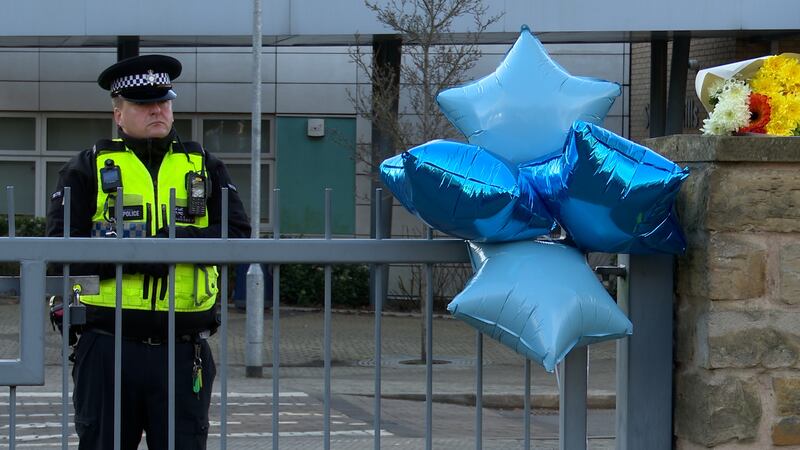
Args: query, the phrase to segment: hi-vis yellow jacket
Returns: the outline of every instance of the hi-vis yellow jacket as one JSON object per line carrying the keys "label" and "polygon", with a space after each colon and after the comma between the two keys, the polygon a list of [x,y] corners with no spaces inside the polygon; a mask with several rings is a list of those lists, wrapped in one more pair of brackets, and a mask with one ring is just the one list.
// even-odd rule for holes
{"label": "hi-vis yellow jacket", "polygon": [[[208,211],[203,215],[191,216],[187,214],[188,196],[186,179],[188,172],[205,173],[203,148],[188,145],[181,149],[176,149],[174,142],[162,160],[156,180],[152,179],[151,174],[130,148],[125,147],[120,139],[99,141],[94,150],[98,182],[95,214],[92,220],[94,227],[93,236],[102,236],[111,231],[124,233],[124,237],[139,237],[154,236],[159,229],[169,225],[169,215],[170,189],[176,190],[175,226],[208,227]],[[175,270],[175,312],[197,312],[209,310],[214,304],[218,290],[218,271],[215,266],[207,265],[177,264]],[[125,273],[122,278],[122,307],[126,309],[168,311],[168,279],[135,273],[131,274]],[[123,223],[120,227],[113,223],[116,206],[120,203],[115,193],[105,193],[102,188],[100,171],[109,159],[120,169],[123,191]],[[99,295],[82,295],[81,300],[84,304],[113,308],[116,304],[116,280],[112,279],[101,280]]]}

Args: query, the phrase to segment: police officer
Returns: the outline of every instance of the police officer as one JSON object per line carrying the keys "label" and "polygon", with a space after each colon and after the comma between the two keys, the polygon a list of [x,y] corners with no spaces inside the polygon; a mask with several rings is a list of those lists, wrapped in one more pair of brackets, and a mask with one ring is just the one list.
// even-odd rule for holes
{"label": "police officer", "polygon": [[[182,142],[173,127],[172,101],[177,97],[171,82],[182,73],[179,60],[158,54],[128,58],[107,68],[98,78],[99,86],[110,91],[119,139],[103,140],[72,158],[61,170],[56,192],[52,194],[47,220],[47,236],[63,236],[63,188],[71,187],[71,236],[107,238],[123,233],[124,237],[168,237],[170,190],[176,189],[175,224],[177,238],[220,238],[222,220],[228,220],[229,238],[249,238],[250,227],[240,199],[223,163],[194,142]],[[168,324],[169,293],[168,266],[163,264],[124,264],[122,280],[122,368],[121,441],[123,449],[137,449],[144,430],[149,450],[168,447]],[[176,351],[175,372],[175,449],[205,449],[209,425],[208,413],[215,368],[206,338],[218,327],[218,269],[212,265],[177,264],[175,270]],[[75,422],[81,449],[112,449],[114,429],[114,322],[116,298],[115,266],[111,264],[72,264],[71,274],[97,274],[101,280],[99,294],[80,296],[87,309],[87,320],[75,350],[73,367]],[[221,217],[222,188],[229,187],[229,217]],[[116,223],[116,208],[122,208],[122,223]],[[123,187],[123,198],[117,197],[117,187]]]}

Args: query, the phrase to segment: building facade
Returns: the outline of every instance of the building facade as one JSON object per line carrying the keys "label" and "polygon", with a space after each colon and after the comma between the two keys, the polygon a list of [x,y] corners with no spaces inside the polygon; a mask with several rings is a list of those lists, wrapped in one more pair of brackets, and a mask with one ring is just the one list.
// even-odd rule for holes
{"label": "building facade", "polygon": [[[371,123],[357,116],[351,98],[369,91],[368,78],[351,62],[349,46],[263,47],[262,62],[261,220],[263,233],[272,230],[271,205],[275,188],[280,188],[280,232],[295,235],[314,235],[323,233],[324,188],[333,188],[333,233],[339,236],[369,235],[370,169],[361,163],[356,150],[370,145]],[[20,214],[43,216],[46,212],[48,195],[54,190],[59,168],[75,153],[92,145],[97,139],[116,137],[108,93],[97,86],[96,75],[117,59],[114,48],[0,48],[0,178],[3,186],[15,185],[15,211]],[[175,84],[178,97],[174,102],[175,126],[182,139],[199,141],[208,150],[220,156],[227,164],[249,211],[251,147],[252,71],[252,49],[245,47],[197,47],[189,48],[141,48],[141,53],[165,53],[180,59],[184,71]],[[628,135],[630,44],[547,44],[551,56],[573,74],[601,78],[620,83],[623,89],[605,122],[606,127],[621,135]],[[504,44],[483,45],[483,57],[468,75],[473,79],[492,73],[514,41]],[[412,234],[423,225],[397,207],[395,234]],[[309,119],[322,119],[323,136],[309,135]],[[7,212],[7,197],[0,198],[0,213]],[[401,97],[402,114],[408,102]]]}

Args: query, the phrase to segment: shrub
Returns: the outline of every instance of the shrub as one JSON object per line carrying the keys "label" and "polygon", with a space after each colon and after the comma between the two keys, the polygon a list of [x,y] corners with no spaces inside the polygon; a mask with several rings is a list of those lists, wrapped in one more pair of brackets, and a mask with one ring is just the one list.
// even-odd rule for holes
{"label": "shrub", "polygon": [[[20,237],[43,237],[45,234],[45,229],[46,223],[45,218],[29,216],[17,216],[15,219],[15,236]],[[7,237],[9,229],[7,215],[2,215],[0,218],[0,237]]]}
{"label": "shrub", "polygon": [[[315,307],[324,306],[324,266],[305,264],[287,264],[280,267],[281,304]],[[337,307],[352,308],[362,308],[369,305],[369,271],[366,265],[334,265],[332,272],[332,304]]]}
{"label": "shrub", "polygon": [[[15,237],[43,237],[45,234],[45,219],[40,217],[26,216],[17,216],[15,219]],[[9,263],[0,263],[0,276],[15,276],[19,275],[19,264],[13,262]],[[0,218],[0,237],[7,237],[9,233],[9,225],[7,215],[2,215]]]}

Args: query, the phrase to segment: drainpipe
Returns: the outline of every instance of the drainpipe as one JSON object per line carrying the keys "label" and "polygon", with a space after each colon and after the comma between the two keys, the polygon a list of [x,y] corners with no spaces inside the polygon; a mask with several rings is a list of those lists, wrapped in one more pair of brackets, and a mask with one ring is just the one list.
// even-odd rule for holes
{"label": "drainpipe", "polygon": [[117,36],[117,62],[131,57],[139,56],[140,42],[140,36]]}

